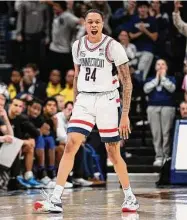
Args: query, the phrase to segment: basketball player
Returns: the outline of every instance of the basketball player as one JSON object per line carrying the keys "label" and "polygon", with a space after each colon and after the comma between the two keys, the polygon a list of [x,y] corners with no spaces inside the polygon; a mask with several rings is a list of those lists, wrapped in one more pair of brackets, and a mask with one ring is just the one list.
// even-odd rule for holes
{"label": "basketball player", "polygon": [[[63,211],[61,198],[66,180],[73,167],[74,159],[75,155],[81,144],[89,134],[96,123],[101,137],[101,140],[106,143],[106,148],[109,158],[113,164],[123,189],[125,197],[122,206],[122,211],[124,212],[135,211],[140,207],[130,187],[126,164],[123,160],[120,154],[120,136],[127,140],[130,132],[129,111],[131,99],[132,86],[127,57],[125,51],[121,45],[110,37],[102,34],[103,24],[103,14],[99,11],[95,9],[92,9],[87,12],[85,18],[85,24],[87,35],[83,37],[79,40],[74,42],[72,50],[73,58],[75,66],[74,89],[75,101],[73,112],[68,127],[68,138],[64,153],[60,163],[57,179],[56,186],[51,197],[46,194],[46,201],[41,201],[35,202],[34,207],[37,211],[59,212]],[[118,118],[119,96],[117,88],[119,84],[117,79],[112,76],[112,63],[114,62],[118,70],[119,76],[123,85],[123,106],[120,124],[118,130]]]}

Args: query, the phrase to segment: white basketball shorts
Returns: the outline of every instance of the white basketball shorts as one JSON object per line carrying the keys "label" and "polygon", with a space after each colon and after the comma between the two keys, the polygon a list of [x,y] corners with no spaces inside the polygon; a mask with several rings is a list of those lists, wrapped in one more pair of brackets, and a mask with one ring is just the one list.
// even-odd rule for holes
{"label": "white basketball shorts", "polygon": [[84,134],[87,137],[91,131],[96,123],[100,134],[101,141],[106,143],[119,141],[120,139],[118,128],[119,122],[119,108],[120,104],[119,93],[117,89],[114,91],[102,93],[90,93],[82,92],[78,94],[73,110],[71,118],[68,125],[68,133],[73,132]]}

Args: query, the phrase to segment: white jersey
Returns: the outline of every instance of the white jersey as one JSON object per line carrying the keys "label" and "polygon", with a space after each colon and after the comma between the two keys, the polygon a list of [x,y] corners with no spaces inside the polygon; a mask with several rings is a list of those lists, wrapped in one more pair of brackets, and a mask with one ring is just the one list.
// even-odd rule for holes
{"label": "white jersey", "polygon": [[80,65],[80,71],[78,77],[77,87],[79,92],[104,92],[113,91],[119,87],[119,81],[117,75],[113,76],[112,74],[113,64],[114,62],[116,66],[129,62],[125,51],[122,45],[110,37],[103,34],[101,42],[96,44],[92,44],[87,40],[87,36],[82,37],[80,40],[74,42],[72,50],[73,58],[75,64]]}

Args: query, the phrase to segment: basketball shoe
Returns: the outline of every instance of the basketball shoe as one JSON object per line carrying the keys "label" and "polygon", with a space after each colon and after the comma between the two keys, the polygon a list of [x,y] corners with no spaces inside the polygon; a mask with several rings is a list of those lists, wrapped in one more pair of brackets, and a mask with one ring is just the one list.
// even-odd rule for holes
{"label": "basketball shoe", "polygon": [[122,205],[122,212],[136,212],[139,207],[138,201],[137,200],[135,196],[133,194],[132,196],[128,196],[128,197],[124,199],[124,201]]}
{"label": "basketball shoe", "polygon": [[45,200],[41,201],[36,201],[34,204],[34,208],[33,206],[34,212],[43,213],[59,213],[63,212],[62,203],[61,199],[57,200],[55,197],[51,196],[48,194],[43,190],[41,190],[41,194]]}

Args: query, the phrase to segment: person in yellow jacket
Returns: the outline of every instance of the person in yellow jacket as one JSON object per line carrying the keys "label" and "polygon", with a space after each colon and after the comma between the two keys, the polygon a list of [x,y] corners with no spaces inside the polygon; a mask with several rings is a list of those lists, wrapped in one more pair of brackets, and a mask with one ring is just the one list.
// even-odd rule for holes
{"label": "person in yellow jacket", "polygon": [[11,78],[10,78],[11,80],[10,85],[9,83],[8,88],[9,96],[11,100],[16,97],[16,96],[20,91],[20,83],[22,79],[22,76],[20,72],[16,70],[13,70],[11,74]]}
{"label": "person in yellow jacket", "polygon": [[75,74],[74,70],[70,69],[72,70],[68,70],[66,74],[66,85],[64,89],[60,92],[60,95],[63,95],[65,99],[64,102],[65,103],[69,101],[72,101],[72,103],[74,99],[73,86],[74,74]]}
{"label": "person in yellow jacket", "polygon": [[52,70],[50,74],[49,79],[48,85],[46,89],[47,97],[52,97],[58,94],[59,94],[62,89],[61,85],[60,81],[61,83],[61,74],[59,70]]}

